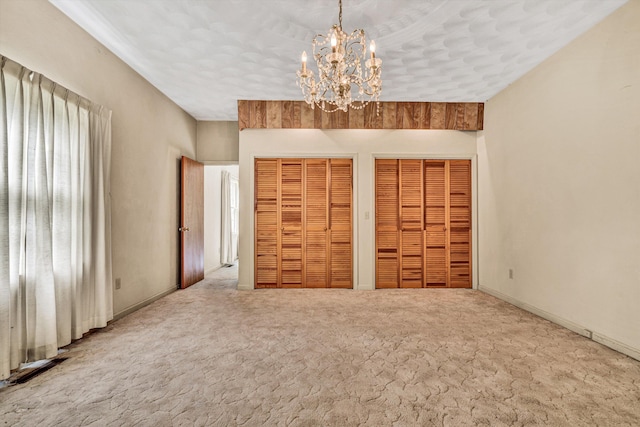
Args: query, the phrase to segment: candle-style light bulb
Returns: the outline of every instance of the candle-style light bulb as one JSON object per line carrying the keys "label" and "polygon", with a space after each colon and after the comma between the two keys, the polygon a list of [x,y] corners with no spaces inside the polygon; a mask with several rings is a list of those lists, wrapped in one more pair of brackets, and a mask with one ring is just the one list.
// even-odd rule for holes
{"label": "candle-style light bulb", "polygon": [[371,39],[370,46],[371,59],[375,59],[375,51],[376,47],[375,42],[376,41],[372,40]]}
{"label": "candle-style light bulb", "polygon": [[302,64],[302,71],[303,73],[306,72],[306,68],[307,56],[306,51],[303,51],[301,58]]}
{"label": "candle-style light bulb", "polygon": [[337,39],[334,32],[331,37],[331,42],[332,52],[336,52],[337,44]]}

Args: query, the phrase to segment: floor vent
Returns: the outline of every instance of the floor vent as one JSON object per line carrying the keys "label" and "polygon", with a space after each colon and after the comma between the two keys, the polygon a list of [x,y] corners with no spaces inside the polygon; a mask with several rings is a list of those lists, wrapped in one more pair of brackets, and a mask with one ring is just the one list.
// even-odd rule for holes
{"label": "floor vent", "polygon": [[37,362],[31,363],[11,375],[7,380],[0,382],[0,388],[18,384],[23,384],[42,373],[61,363],[68,358],[65,356],[59,355],[54,358],[42,360]]}

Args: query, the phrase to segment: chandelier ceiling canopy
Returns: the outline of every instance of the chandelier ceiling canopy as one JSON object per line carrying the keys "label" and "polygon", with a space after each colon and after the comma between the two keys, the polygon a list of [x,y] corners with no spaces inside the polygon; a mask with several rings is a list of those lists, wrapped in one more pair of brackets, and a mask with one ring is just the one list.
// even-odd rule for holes
{"label": "chandelier ceiling canopy", "polygon": [[348,34],[342,30],[342,0],[339,0],[339,17],[338,24],[334,24],[326,35],[319,34],[314,37],[312,43],[313,58],[316,62],[318,77],[316,81],[314,73],[307,65],[307,56],[306,51],[302,53],[301,62],[301,68],[297,72],[297,85],[301,88],[305,101],[313,108],[317,106],[327,112],[334,112],[340,110],[346,112],[348,108],[361,109],[371,102],[378,103],[382,88],[381,71],[382,60],[375,56],[375,43],[372,39],[369,48],[369,59],[366,58],[366,37],[363,29],[357,29]]}

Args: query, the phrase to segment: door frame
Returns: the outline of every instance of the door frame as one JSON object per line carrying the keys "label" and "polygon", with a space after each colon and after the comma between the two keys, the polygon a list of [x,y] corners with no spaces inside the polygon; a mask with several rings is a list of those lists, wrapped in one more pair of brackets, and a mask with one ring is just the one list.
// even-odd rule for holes
{"label": "door frame", "polygon": [[375,182],[376,177],[375,162],[378,159],[405,159],[438,160],[471,160],[471,210],[471,263],[472,285],[471,289],[477,290],[479,285],[479,268],[478,243],[479,239],[478,220],[478,175],[477,154],[471,155],[460,155],[450,154],[440,155],[413,153],[403,153],[402,155],[387,153],[372,153],[371,160],[372,164],[370,180],[375,184],[371,186],[372,192],[371,196],[372,204],[370,230],[372,236],[374,236],[374,243],[369,251],[372,258],[372,275],[374,282],[373,286],[375,290],[376,264],[375,223],[376,225],[375,208],[376,187]]}

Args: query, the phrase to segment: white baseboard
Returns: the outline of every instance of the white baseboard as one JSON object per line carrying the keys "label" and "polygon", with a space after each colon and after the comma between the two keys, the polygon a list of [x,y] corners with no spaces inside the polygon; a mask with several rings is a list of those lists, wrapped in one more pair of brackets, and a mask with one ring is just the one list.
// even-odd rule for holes
{"label": "white baseboard", "polygon": [[526,303],[495,290],[484,286],[478,286],[478,290],[491,295],[522,309],[552,322],[568,329],[576,333],[626,355],[636,360],[640,360],[640,350],[632,347],[606,336],[590,330],[584,326],[568,320]]}
{"label": "white baseboard", "polygon": [[177,290],[177,286],[169,289],[147,299],[143,301],[133,305],[120,312],[115,314],[111,322],[118,320],[136,311],[141,308],[150,304],[161,298],[174,292]]}
{"label": "white baseboard", "polygon": [[610,348],[626,355],[632,358],[640,361],[640,350],[629,346],[625,344],[610,338],[604,335],[593,332],[592,335],[592,340],[606,346]]}

